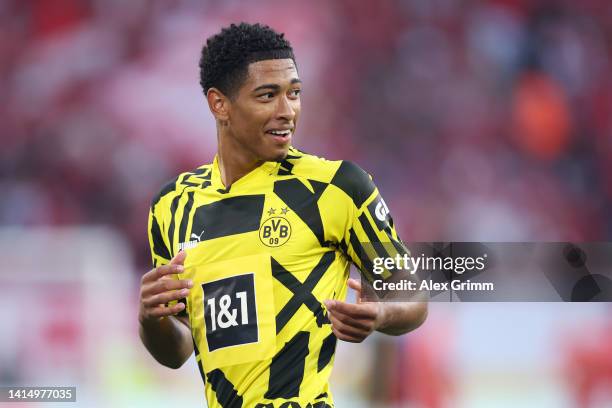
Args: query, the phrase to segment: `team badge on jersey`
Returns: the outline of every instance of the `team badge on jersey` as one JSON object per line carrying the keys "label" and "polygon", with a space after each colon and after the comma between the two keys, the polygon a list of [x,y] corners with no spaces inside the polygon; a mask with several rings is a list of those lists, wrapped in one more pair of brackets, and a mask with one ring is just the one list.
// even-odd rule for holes
{"label": "team badge on jersey", "polygon": [[287,218],[281,216],[288,212],[287,208],[281,209],[279,216],[272,215],[276,213],[274,208],[271,208],[267,213],[272,216],[262,223],[259,230],[259,237],[261,242],[268,247],[278,247],[286,243],[291,236],[291,226]]}

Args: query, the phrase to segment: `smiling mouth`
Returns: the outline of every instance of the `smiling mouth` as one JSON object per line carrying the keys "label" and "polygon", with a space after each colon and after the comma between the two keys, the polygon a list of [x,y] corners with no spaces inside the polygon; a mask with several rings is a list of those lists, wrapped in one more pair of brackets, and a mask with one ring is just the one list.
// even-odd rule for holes
{"label": "smiling mouth", "polygon": [[291,134],[291,129],[287,129],[283,130],[271,130],[265,132],[267,133],[276,136],[287,136]]}
{"label": "smiling mouth", "polygon": [[289,139],[292,134],[292,129],[285,129],[283,130],[269,130],[265,132],[266,134],[271,135],[275,139],[279,141],[285,141]]}

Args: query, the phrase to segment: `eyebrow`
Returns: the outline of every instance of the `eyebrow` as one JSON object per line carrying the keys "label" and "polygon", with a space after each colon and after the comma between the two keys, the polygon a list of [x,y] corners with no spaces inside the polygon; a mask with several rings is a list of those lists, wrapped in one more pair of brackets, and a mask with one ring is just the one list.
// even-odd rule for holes
{"label": "eyebrow", "polygon": [[[265,84],[258,87],[252,90],[255,92],[266,89],[270,89],[276,91],[280,90],[280,86],[276,84]],[[299,79],[295,78],[290,81],[291,85],[303,82]]]}

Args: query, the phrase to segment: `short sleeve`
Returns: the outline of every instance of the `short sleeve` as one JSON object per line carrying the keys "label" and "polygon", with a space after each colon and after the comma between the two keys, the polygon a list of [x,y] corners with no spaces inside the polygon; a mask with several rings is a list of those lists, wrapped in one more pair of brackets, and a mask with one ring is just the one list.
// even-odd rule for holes
{"label": "short sleeve", "polygon": [[[166,210],[159,196],[154,199],[149,211],[148,220],[148,236],[152,260],[152,264],[154,268],[160,266],[168,264],[172,258],[171,254],[166,225],[164,213]],[[187,316],[186,308],[177,314],[179,316]],[[167,304],[170,306],[176,304],[178,301],[172,301]],[[180,302],[186,303],[186,299],[181,299]],[[177,275],[170,275],[177,279]]]}
{"label": "short sleeve", "polygon": [[170,262],[171,257],[167,242],[163,237],[162,231],[164,226],[160,214],[156,214],[156,206],[151,206],[148,218],[148,235],[153,267],[156,267],[167,264]]}
{"label": "short sleeve", "polygon": [[[396,257],[398,254],[402,256],[408,252],[397,233],[388,207],[369,175],[357,165],[349,161],[343,161],[331,182],[344,191],[351,201],[348,205],[347,215],[348,219],[341,244],[341,249],[358,268],[366,279],[371,282],[374,280],[373,267],[374,258]],[[382,278],[387,278],[388,271],[382,274]]]}

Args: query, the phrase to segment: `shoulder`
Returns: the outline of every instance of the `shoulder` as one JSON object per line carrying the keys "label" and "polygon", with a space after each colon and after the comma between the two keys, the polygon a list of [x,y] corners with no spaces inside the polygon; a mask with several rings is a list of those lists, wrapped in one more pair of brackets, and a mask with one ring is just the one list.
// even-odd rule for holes
{"label": "shoulder", "polygon": [[299,176],[333,185],[341,190],[353,200],[358,208],[361,206],[376,189],[369,174],[354,162],[346,160],[328,160],[324,158],[302,152],[297,149],[292,148],[286,161],[293,161],[292,173]]}
{"label": "shoulder", "polygon": [[182,195],[186,188],[191,187],[202,187],[210,183],[212,164],[205,164],[194,169],[180,174],[165,184],[152,199],[151,204],[153,211],[158,204],[165,204],[168,200],[172,200]]}
{"label": "shoulder", "polygon": [[279,176],[284,176],[293,175],[299,177],[322,182],[329,183],[338,166],[338,162],[326,160],[325,158],[320,157],[304,152],[293,147],[291,147],[286,158],[280,162],[280,167],[278,173]]}
{"label": "shoulder", "polygon": [[285,160],[281,161],[279,173],[280,176],[289,174],[326,183],[330,183],[338,169],[341,165],[342,161],[336,160],[331,160],[301,151],[293,147],[291,147]]}
{"label": "shoulder", "polygon": [[369,198],[376,188],[369,174],[356,164],[354,162],[343,160],[330,183],[339,188],[347,194],[353,201],[357,207],[361,207],[365,201]]}

